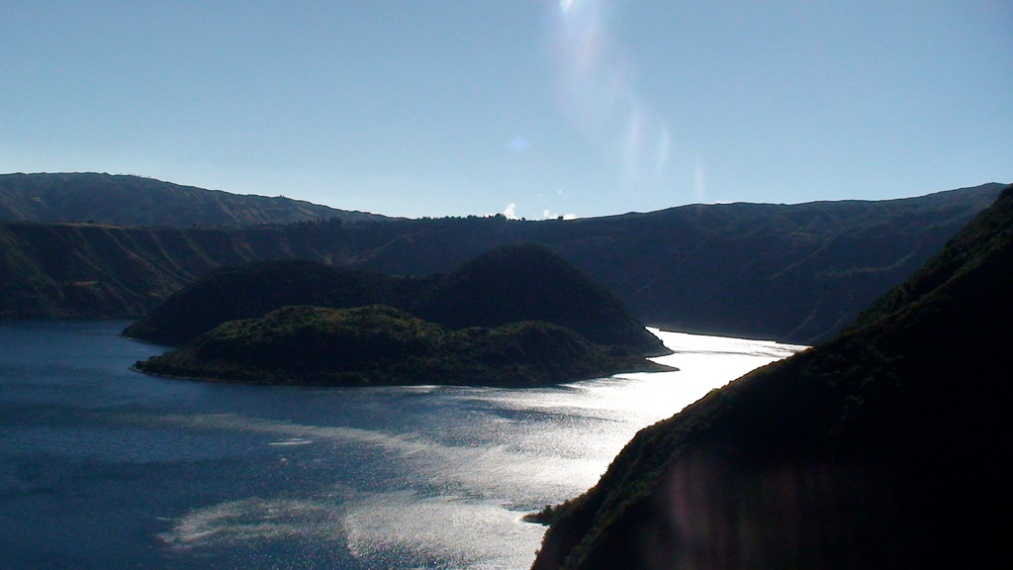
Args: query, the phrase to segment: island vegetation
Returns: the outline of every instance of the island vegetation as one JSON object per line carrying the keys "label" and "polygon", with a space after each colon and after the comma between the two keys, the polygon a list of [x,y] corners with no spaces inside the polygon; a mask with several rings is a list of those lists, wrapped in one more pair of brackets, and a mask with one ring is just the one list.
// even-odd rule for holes
{"label": "island vegetation", "polygon": [[358,386],[400,384],[471,384],[513,386],[559,383],[629,372],[672,370],[644,357],[671,352],[624,308],[619,300],[542,245],[516,244],[494,249],[466,263],[452,273],[421,278],[392,276],[335,268],[308,261],[281,261],[247,264],[217,272],[172,297],[149,318],[129,326],[123,334],[137,338],[183,345],[182,349],[135,364],[136,370],[159,375],[261,383]]}
{"label": "island vegetation", "polygon": [[622,347],[642,354],[659,355],[670,352],[624,306],[620,300],[549,249],[536,244],[512,244],[487,251],[449,273],[421,277],[394,276],[330,266],[310,261],[284,260],[243,264],[217,271],[170,297],[148,317],[129,326],[123,333],[130,338],[178,346],[227,321],[261,316],[269,311],[290,305],[310,305],[334,308],[349,308],[377,304],[392,306],[453,329],[477,326],[494,327],[521,321],[542,321],[565,327],[598,344]]}
{"label": "island vegetation", "polygon": [[141,372],[168,376],[269,384],[361,386],[428,384],[503,386],[526,386],[566,382],[630,372],[674,370],[623,348],[595,345],[569,329],[543,322],[516,322],[493,328],[471,327],[454,330],[418,318],[406,312],[380,305],[347,309],[335,309],[307,306],[284,307],[259,318],[226,322],[179,349],[134,365]]}

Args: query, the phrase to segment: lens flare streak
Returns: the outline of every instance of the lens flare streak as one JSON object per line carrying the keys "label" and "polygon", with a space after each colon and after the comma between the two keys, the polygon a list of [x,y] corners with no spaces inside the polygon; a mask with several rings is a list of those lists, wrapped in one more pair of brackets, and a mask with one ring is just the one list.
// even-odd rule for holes
{"label": "lens flare streak", "polygon": [[559,86],[559,99],[576,129],[605,156],[620,166],[623,181],[634,189],[639,185],[660,180],[667,168],[671,146],[670,128],[651,109],[639,92],[635,83],[635,63],[609,30],[610,5],[603,0],[561,0],[555,20],[555,49]]}

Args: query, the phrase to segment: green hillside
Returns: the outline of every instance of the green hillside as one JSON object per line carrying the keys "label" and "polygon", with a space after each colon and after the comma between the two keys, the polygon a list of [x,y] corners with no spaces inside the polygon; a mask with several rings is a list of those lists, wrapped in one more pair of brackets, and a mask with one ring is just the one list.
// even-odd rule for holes
{"label": "green hillside", "polygon": [[590,492],[544,515],[552,521],[534,568],[540,570],[563,568],[867,568],[988,567],[1009,565],[1008,541],[1002,521],[1011,500],[1001,465],[1011,445],[1008,402],[1013,368],[1008,333],[1013,316],[1013,189],[1007,189],[994,205],[975,219],[920,271],[872,306],[853,326],[832,341],[752,373],[711,394],[674,417],[643,430],[623,450],[600,481]]}

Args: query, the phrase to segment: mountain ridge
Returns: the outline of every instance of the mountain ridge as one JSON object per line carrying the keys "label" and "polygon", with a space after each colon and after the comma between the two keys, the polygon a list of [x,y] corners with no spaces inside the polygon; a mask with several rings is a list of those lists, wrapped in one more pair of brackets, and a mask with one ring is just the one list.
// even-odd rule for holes
{"label": "mountain ridge", "polygon": [[446,272],[484,251],[506,243],[529,242],[545,244],[622,299],[639,319],[657,328],[812,344],[838,331],[871,302],[908,276],[974,215],[993,201],[1001,185],[989,185],[885,202],[847,201],[789,206],[740,204],[683,206],[657,212],[572,220],[525,221],[477,217],[346,223],[334,220],[239,228],[147,228],[84,224],[0,223],[0,318],[137,318],[147,314],[169,295],[217,268],[248,261],[297,258],[388,274],[422,275]]}
{"label": "mountain ridge", "polygon": [[389,218],[376,214],[342,210],[290,198],[244,195],[177,184],[140,176],[86,172],[82,173],[20,173],[0,174],[0,221],[63,222],[82,222],[121,226],[164,227],[234,227],[268,224],[283,224],[334,218],[349,222],[366,221],[381,221]]}

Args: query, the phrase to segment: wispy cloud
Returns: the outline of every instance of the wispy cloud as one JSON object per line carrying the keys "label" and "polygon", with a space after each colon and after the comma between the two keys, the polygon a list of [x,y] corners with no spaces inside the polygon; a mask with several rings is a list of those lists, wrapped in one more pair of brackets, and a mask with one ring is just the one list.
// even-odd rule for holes
{"label": "wispy cloud", "polygon": [[562,219],[567,220],[572,220],[577,218],[576,214],[572,213],[561,214],[557,214],[553,212],[549,209],[545,209],[542,213],[544,219],[550,219],[562,217]]}

